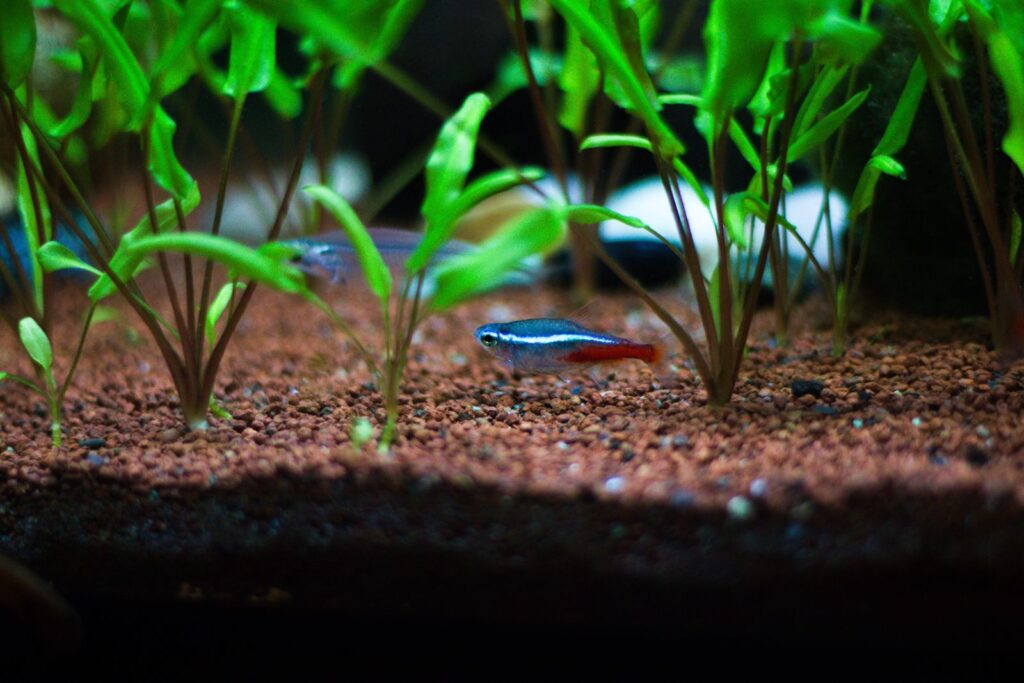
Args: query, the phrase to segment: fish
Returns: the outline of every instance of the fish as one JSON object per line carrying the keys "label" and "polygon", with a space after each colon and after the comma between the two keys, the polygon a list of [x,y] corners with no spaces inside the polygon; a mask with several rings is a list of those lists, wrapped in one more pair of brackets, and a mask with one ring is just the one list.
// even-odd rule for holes
{"label": "fish", "polygon": [[500,323],[490,323],[476,328],[475,337],[480,345],[506,363],[516,372],[527,374],[557,374],[573,368],[586,368],[598,364],[636,359],[655,367],[664,357],[661,344],[646,344],[592,330],[568,319],[552,318],[536,318]]}
{"label": "fish", "polygon": [[[308,275],[324,279],[333,284],[344,283],[352,273],[359,273],[359,263],[355,250],[346,234],[341,229],[314,236],[285,240],[281,243],[295,250],[293,264]],[[383,260],[390,270],[398,272],[423,238],[423,233],[395,228],[372,227],[368,231]],[[526,261],[512,270],[501,284],[512,285],[530,285],[540,277],[538,267]],[[444,259],[472,251],[477,246],[451,238],[439,248],[431,260],[430,266]]]}

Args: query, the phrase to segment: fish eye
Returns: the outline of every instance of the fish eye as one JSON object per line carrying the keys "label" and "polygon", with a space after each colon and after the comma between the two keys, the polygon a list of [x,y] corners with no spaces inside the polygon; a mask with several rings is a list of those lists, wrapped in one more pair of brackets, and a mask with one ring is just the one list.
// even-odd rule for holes
{"label": "fish eye", "polygon": [[488,347],[496,345],[498,340],[496,334],[492,333],[485,333],[480,336],[480,341],[483,345]]}

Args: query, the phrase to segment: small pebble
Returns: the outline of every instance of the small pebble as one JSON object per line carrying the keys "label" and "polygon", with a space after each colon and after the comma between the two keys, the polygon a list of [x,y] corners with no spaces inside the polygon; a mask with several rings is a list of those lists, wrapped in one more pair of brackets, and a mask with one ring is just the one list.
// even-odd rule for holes
{"label": "small pebble", "polygon": [[794,398],[800,398],[806,395],[810,395],[816,398],[820,397],[825,387],[824,383],[818,380],[804,380],[798,379],[791,382],[790,387]]}
{"label": "small pebble", "polygon": [[625,480],[621,477],[612,477],[605,481],[604,486],[607,493],[619,493],[623,491],[625,487]]}
{"label": "small pebble", "polygon": [[78,443],[81,447],[90,449],[101,448],[106,446],[106,442],[104,438],[87,438],[79,441]]}
{"label": "small pebble", "polygon": [[85,459],[90,465],[94,467],[98,467],[107,464],[108,459],[104,457],[93,451],[90,451],[87,455]]}
{"label": "small pebble", "polygon": [[987,464],[990,459],[990,455],[980,447],[972,446],[967,450],[966,459],[969,464],[976,467],[981,467]]}
{"label": "small pebble", "polygon": [[746,521],[752,519],[755,514],[755,509],[753,503],[744,496],[738,495],[729,500],[726,508],[730,518],[739,521]]}
{"label": "small pebble", "polygon": [[685,489],[676,489],[670,496],[669,501],[672,506],[679,507],[688,507],[692,505],[697,497],[690,491]]}
{"label": "small pebble", "polygon": [[750,495],[755,498],[761,498],[766,495],[768,488],[768,482],[763,478],[758,478],[750,483],[749,489]]}

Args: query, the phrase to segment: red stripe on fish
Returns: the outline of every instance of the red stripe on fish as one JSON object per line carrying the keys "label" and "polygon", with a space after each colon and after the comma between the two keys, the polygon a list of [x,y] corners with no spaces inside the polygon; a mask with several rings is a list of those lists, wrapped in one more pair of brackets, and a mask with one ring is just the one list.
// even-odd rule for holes
{"label": "red stripe on fish", "polygon": [[650,344],[642,344],[623,343],[619,344],[603,344],[583,345],[562,357],[562,361],[574,363],[594,363],[614,361],[629,359],[638,359],[650,364],[658,363],[662,355],[660,347]]}

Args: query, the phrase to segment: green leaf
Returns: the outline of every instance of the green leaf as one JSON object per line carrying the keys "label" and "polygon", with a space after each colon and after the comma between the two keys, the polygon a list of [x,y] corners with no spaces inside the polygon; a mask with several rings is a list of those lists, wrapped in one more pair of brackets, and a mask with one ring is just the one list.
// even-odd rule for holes
{"label": "green leaf", "polygon": [[430,307],[435,311],[447,310],[459,303],[499,285],[507,273],[514,268],[526,257],[548,251],[562,242],[565,234],[565,224],[559,209],[551,207],[542,207],[518,216],[473,251],[450,257],[436,267],[433,280],[433,296],[430,301]]}
{"label": "green leaf", "polygon": [[246,0],[246,4],[260,10],[300,35],[310,37],[342,59],[342,65],[335,79],[337,87],[348,88],[354,84],[362,70],[380,62],[395,48],[422,4],[422,0],[303,0],[299,2],[285,2],[281,0]]}
{"label": "green leaf", "polygon": [[245,283],[239,282],[230,282],[223,285],[211,302],[208,310],[205,325],[205,332],[207,340],[210,345],[214,344],[216,337],[216,325],[226,308],[237,291],[245,289]]}
{"label": "green leaf", "polygon": [[[132,240],[149,235],[152,231],[148,211],[131,230],[123,236],[109,263],[111,269],[123,280],[129,279],[149,264],[142,258],[137,258],[129,253],[127,247]],[[157,218],[157,233],[163,233],[177,225],[177,216],[173,198],[156,206],[155,211]],[[89,288],[88,295],[91,301],[95,303],[111,295],[118,290],[108,275],[104,274]],[[188,215],[199,205],[200,197],[198,186],[194,183],[189,192],[181,202],[183,214]]]}
{"label": "green leaf", "polygon": [[578,138],[585,130],[587,112],[600,82],[600,75],[595,58],[583,43],[578,32],[570,26],[566,28],[564,65],[558,76],[558,84],[563,93],[563,97],[558,117],[559,123]]}
{"label": "green leaf", "polygon": [[223,93],[236,99],[252,92],[264,90],[270,82],[275,63],[275,23],[270,19],[241,6],[236,2],[230,2],[225,5],[231,30],[231,42],[228,75],[223,87]]}
{"label": "green leaf", "polygon": [[788,160],[792,162],[803,157],[814,150],[830,137],[865,100],[871,88],[867,88],[852,96],[849,100],[839,107],[817,121],[793,140],[789,147],[787,154]]}
{"label": "green leaf", "polygon": [[868,25],[845,16],[833,10],[827,12],[814,22],[810,29],[810,33],[820,38],[821,58],[829,64],[861,64],[878,45],[882,37],[880,32]]}
{"label": "green leaf", "polygon": [[281,263],[253,249],[221,236],[202,233],[189,233],[173,232],[158,235],[129,239],[125,250],[130,258],[139,259],[160,252],[173,252],[201,256],[228,267],[233,275],[247,278],[283,292],[298,293],[306,290],[303,273],[296,267]]}
{"label": "green leaf", "polygon": [[[53,230],[51,209],[45,193],[39,184],[35,183],[36,195],[40,210],[41,226],[37,216],[28,177],[29,170],[25,168],[20,153],[16,158],[17,180],[17,203],[19,214],[25,227],[25,236],[30,255],[36,253],[40,244],[52,238]],[[42,175],[37,145],[35,139],[27,125],[21,123],[16,134],[21,135],[31,165]],[[38,310],[44,310],[44,293],[40,265],[36,259],[30,259],[30,265],[32,272],[33,298]]]}
{"label": "green leaf", "polygon": [[1009,126],[1002,143],[1002,149],[1015,163],[1022,174],[1024,174],[1024,55],[1015,46],[1009,35],[1004,31],[993,31],[987,39],[993,69],[999,77],[1005,93],[1008,111]]}
{"label": "green leaf", "polygon": [[91,265],[83,261],[66,246],[58,242],[50,241],[40,247],[37,253],[38,262],[47,273],[69,269],[77,269],[86,271],[97,276],[102,276],[102,272]]}
{"label": "green leaf", "polygon": [[600,223],[606,220],[615,220],[631,227],[640,228],[648,227],[646,223],[638,218],[625,215],[602,206],[589,204],[574,204],[565,207],[564,213],[566,220],[573,223],[584,224]]}
{"label": "green leaf", "polygon": [[726,200],[723,209],[724,214],[723,218],[727,233],[732,241],[742,249],[746,249],[748,245],[746,233],[746,220],[751,212],[750,204],[747,200],[754,196],[749,192],[739,192],[730,195]]}
{"label": "green leaf", "polygon": [[300,92],[280,69],[275,68],[267,87],[262,93],[271,107],[278,115],[287,120],[294,119],[302,111],[302,96]]}
{"label": "green leaf", "polygon": [[457,217],[454,213],[457,201],[462,192],[468,174],[473,164],[476,141],[480,125],[490,106],[490,100],[483,93],[473,93],[465,101],[460,109],[445,122],[427,162],[425,171],[426,183],[426,195],[420,211],[426,222],[424,238],[410,256],[406,264],[407,272],[416,272],[424,268],[439,248],[449,239]]}
{"label": "green leaf", "polygon": [[6,372],[0,372],[0,381],[2,381],[4,380],[8,377],[8,373]]}
{"label": "green leaf", "polygon": [[61,139],[78,130],[88,119],[92,109],[92,102],[93,78],[97,68],[94,61],[79,53],[75,53],[81,55],[82,67],[79,73],[78,89],[67,116],[47,127],[47,132],[50,136]]}
{"label": "green leaf", "polygon": [[685,148],[659,114],[660,104],[654,96],[646,72],[639,70],[639,64],[631,60],[623,44],[623,36],[614,34],[594,16],[588,3],[577,0],[549,0],[552,6],[579,35],[595,56],[605,76],[616,80],[625,98],[636,115],[643,120],[656,140],[658,153],[665,158],[672,158],[682,154]]}
{"label": "green leaf", "polygon": [[911,69],[910,73],[880,141],[873,151],[874,155],[893,155],[900,151],[906,143],[918,109],[921,98],[927,82],[927,77],[922,61],[918,58]]}
{"label": "green leaf", "polygon": [[[502,169],[482,176],[469,184],[462,192],[452,206],[451,211],[451,216],[453,228],[455,222],[479,203],[492,196],[510,189],[523,183],[532,183],[541,179],[547,174],[543,169],[535,167],[528,167],[521,169]],[[432,239],[444,238],[444,242],[449,238],[436,231]]]}
{"label": "green leaf", "polygon": [[331,188],[321,185],[314,185],[303,188],[306,193],[330,212],[340,225],[349,239],[355,251],[368,286],[382,304],[386,305],[391,293],[392,281],[390,271],[365,226],[351,206]]}
{"label": "green leaf", "polygon": [[618,134],[610,133],[608,134],[597,134],[591,135],[585,138],[580,145],[580,151],[584,150],[614,147],[633,147],[645,150],[649,152],[653,152],[653,147],[649,139],[639,135],[631,134]]}
{"label": "green leaf", "polygon": [[150,144],[148,167],[155,181],[172,195],[180,200],[184,200],[192,192],[196,182],[181,165],[175,154],[173,146],[173,138],[176,127],[175,123],[162,107],[157,107],[149,128]]}
{"label": "green leaf", "polygon": [[114,25],[110,16],[100,5],[99,0],[53,0],[55,6],[83,33],[91,37],[102,55],[104,67],[110,75],[116,97],[128,114],[127,127],[128,131],[137,131],[148,113],[149,83],[140,65],[123,36]]}
{"label": "green leaf", "polygon": [[169,94],[186,81],[195,70],[196,66],[193,53],[201,36],[217,15],[224,0],[187,0],[182,12],[182,19],[175,28],[172,41],[165,46],[149,74],[150,85],[153,93],[159,99]]}
{"label": "green leaf", "polygon": [[[588,137],[581,142],[580,150],[627,146],[653,152],[653,146],[649,140],[641,136],[629,134],[595,134]],[[696,176],[679,156],[671,160],[675,169],[697,196],[704,206],[709,206],[709,199]],[[675,104],[683,101],[675,98],[688,96],[670,96]],[[663,99],[669,100],[668,96]]]}
{"label": "green leaf", "polygon": [[19,336],[24,347],[32,360],[49,374],[53,364],[53,356],[50,342],[46,334],[35,320],[29,316],[20,320],[18,326]]}
{"label": "green leaf", "polygon": [[0,20],[0,80],[13,90],[24,82],[32,68],[35,53],[36,39],[36,31],[35,18],[30,0],[5,0],[2,6],[2,20]]}

